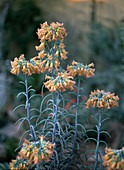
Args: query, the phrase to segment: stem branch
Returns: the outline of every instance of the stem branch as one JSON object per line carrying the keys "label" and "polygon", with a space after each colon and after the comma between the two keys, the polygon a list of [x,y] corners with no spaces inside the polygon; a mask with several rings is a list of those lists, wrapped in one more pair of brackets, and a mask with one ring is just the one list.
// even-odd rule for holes
{"label": "stem branch", "polygon": [[36,142],[34,134],[34,131],[31,124],[30,116],[30,112],[29,107],[30,107],[29,103],[28,90],[28,80],[27,75],[25,75],[25,79],[26,89],[26,103],[27,115],[29,124],[32,137],[34,142]]}
{"label": "stem branch", "polygon": [[99,119],[97,131],[97,143],[96,152],[96,156],[95,169],[93,170],[97,170],[98,161],[99,147],[100,131],[101,123],[101,119],[102,113],[100,109],[99,115]]}
{"label": "stem branch", "polygon": [[78,85],[77,98],[77,104],[76,111],[75,124],[75,134],[74,138],[73,149],[72,154],[74,154],[76,142],[77,134],[77,121],[78,117],[79,105],[79,101],[80,87],[80,76],[78,79]]}

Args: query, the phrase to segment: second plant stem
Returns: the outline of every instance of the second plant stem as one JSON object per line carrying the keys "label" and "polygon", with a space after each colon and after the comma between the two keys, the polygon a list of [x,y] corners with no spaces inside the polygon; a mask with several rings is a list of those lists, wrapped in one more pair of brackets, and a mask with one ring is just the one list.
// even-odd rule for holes
{"label": "second plant stem", "polygon": [[[52,143],[56,143],[56,139],[57,125],[57,117],[58,107],[59,93],[58,93],[56,101],[55,98],[55,92],[53,92],[53,110],[54,114],[53,112],[54,116],[54,127],[53,132]],[[55,161],[54,165],[56,169],[57,162],[56,158],[56,154],[54,151],[54,163]],[[56,147],[54,149],[56,152]]]}
{"label": "second plant stem", "polygon": [[101,125],[101,118],[102,114],[101,109],[99,113],[99,118],[97,130],[97,140],[96,153],[96,157],[95,166],[94,170],[97,170],[98,161],[99,147],[100,131]]}
{"label": "second plant stem", "polygon": [[77,137],[77,126],[78,116],[79,106],[79,102],[80,88],[80,76],[78,79],[78,85],[77,98],[77,104],[76,109],[75,122],[75,133],[73,147],[72,154],[74,154],[75,150],[76,141]]}
{"label": "second plant stem", "polygon": [[26,89],[26,107],[28,120],[31,133],[32,137],[34,142],[36,142],[33,128],[31,124],[30,113],[30,108],[29,110],[30,106],[29,102],[28,89],[28,80],[27,75],[25,75],[25,79]]}

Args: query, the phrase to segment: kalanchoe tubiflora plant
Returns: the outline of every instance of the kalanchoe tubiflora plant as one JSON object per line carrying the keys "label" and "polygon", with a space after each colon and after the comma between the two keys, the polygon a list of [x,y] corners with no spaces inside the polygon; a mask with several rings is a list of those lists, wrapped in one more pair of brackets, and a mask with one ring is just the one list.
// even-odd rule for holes
{"label": "kalanchoe tubiflora plant", "polygon": [[113,92],[112,94],[109,92],[105,92],[104,90],[100,90],[98,88],[96,91],[95,89],[93,93],[92,91],[87,102],[86,103],[88,110],[91,106],[93,107],[95,107],[99,108],[98,119],[98,125],[96,125],[97,131],[97,140],[96,153],[95,166],[95,170],[97,170],[98,162],[99,149],[100,137],[100,132],[101,134],[100,130],[102,121],[102,114],[103,114],[101,109],[103,108],[110,109],[112,107],[118,107],[118,103],[117,101],[119,100],[118,96],[115,96]]}
{"label": "kalanchoe tubiflora plant", "polygon": [[[71,168],[76,169],[85,169],[86,167],[83,163],[81,156],[81,150],[86,157],[84,150],[81,149],[85,146],[83,144],[89,139],[86,133],[85,127],[78,122],[78,118],[80,110],[81,84],[81,80],[88,78],[93,77],[95,71],[93,63],[87,65],[74,61],[73,61],[71,66],[67,66],[67,70],[64,70],[61,66],[61,61],[67,59],[67,54],[64,43],[63,44],[64,39],[67,35],[66,31],[62,24],[53,22],[49,25],[46,21],[45,23],[41,24],[41,28],[38,29],[37,33],[40,40],[40,45],[35,47],[39,54],[28,61],[22,54],[19,58],[15,58],[13,62],[11,62],[12,68],[10,73],[18,75],[22,72],[25,78],[25,82],[21,82],[25,87],[25,92],[22,92],[17,96],[24,95],[26,99],[26,104],[21,104],[14,109],[15,110],[21,107],[25,107],[27,116],[20,118],[16,123],[20,122],[19,129],[26,120],[28,122],[29,128],[22,136],[19,145],[20,150],[18,153],[16,160],[12,160],[10,164],[10,169],[16,170],[27,169],[32,169],[34,168],[38,170],[41,169],[67,169]],[[90,97],[86,104],[87,104],[87,108],[93,107],[106,108],[108,109],[113,106],[117,106],[118,97],[113,94],[98,90],[91,93]],[[45,73],[45,79],[46,79],[42,88],[42,94],[44,89],[44,85],[48,90],[48,94],[42,98],[40,98],[41,102],[39,109],[33,108],[31,102],[37,95],[30,93],[35,90],[30,86],[28,86],[28,82],[29,76],[32,76],[32,74],[40,74]],[[95,169],[97,169],[98,156],[99,150],[99,139],[100,133],[101,111],[99,116],[99,125],[97,126],[98,134],[96,156],[96,162]],[[68,100],[67,96],[71,93],[77,97],[72,100]],[[68,101],[71,103],[67,109],[66,105]],[[67,89],[69,93],[64,97]],[[27,139],[23,139],[27,133]]]}
{"label": "kalanchoe tubiflora plant", "polygon": [[[67,66],[68,74],[73,77],[74,77],[74,80],[77,80],[77,87],[75,86],[76,90],[77,89],[75,94],[77,99],[76,105],[75,106],[76,110],[75,117],[75,121],[73,130],[74,134],[74,140],[70,141],[72,142],[72,147],[71,160],[71,164],[69,161],[69,167],[73,168],[76,165],[74,164],[79,164],[80,160],[79,158],[82,158],[80,157],[80,153],[81,147],[79,146],[84,140],[83,136],[84,137],[86,138],[86,131],[84,126],[78,123],[78,119],[79,113],[80,104],[79,99],[81,95],[80,93],[81,85],[81,80],[84,80],[85,76],[87,78],[93,77],[95,69],[93,68],[94,66],[94,64],[92,63],[88,65],[84,65],[81,63],[77,62],[73,60],[72,64],[71,66]],[[77,159],[77,155],[78,156],[78,161],[75,159]],[[85,168],[85,166],[82,166],[82,168]],[[76,142],[79,141],[81,142]],[[77,166],[76,168],[78,168]],[[73,93],[74,95],[74,92]],[[79,130],[80,129],[82,130]]]}

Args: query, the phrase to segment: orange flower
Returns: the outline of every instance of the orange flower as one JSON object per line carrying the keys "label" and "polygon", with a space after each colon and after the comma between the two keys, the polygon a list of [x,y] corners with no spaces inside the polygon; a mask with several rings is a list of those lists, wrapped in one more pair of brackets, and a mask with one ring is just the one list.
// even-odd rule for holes
{"label": "orange flower", "polygon": [[51,144],[49,141],[45,141],[44,138],[44,136],[43,135],[38,137],[41,139],[35,142],[31,142],[27,140],[24,141],[23,146],[20,152],[19,152],[16,160],[12,160],[12,162],[10,164],[10,168],[11,170],[28,169],[27,167],[28,167],[33,164],[37,165],[40,162],[45,161],[49,161],[49,158],[52,157],[54,150],[54,148],[55,144]]}
{"label": "orange flower", "polygon": [[106,154],[107,155],[103,156],[103,162],[104,160],[103,165],[108,167],[106,168],[109,170],[118,170],[116,169],[121,170],[123,170],[124,168],[124,146],[123,148],[119,150],[108,148],[106,146],[105,150]]}
{"label": "orange flower", "polygon": [[73,85],[76,83],[70,79],[73,79],[73,77],[68,75],[67,72],[62,73],[64,72],[59,72],[55,78],[48,76],[46,76],[46,79],[50,79],[45,83],[44,83],[46,88],[48,88],[51,92],[59,90],[60,91],[65,91],[65,89],[69,88],[71,90],[73,89]]}
{"label": "orange flower", "polygon": [[94,71],[96,70],[91,67],[94,67],[94,64],[92,63],[88,65],[84,66],[84,65],[73,60],[72,65],[71,66],[67,66],[67,70],[68,70],[70,75],[75,76],[78,74],[78,76],[85,76],[87,78],[95,76],[94,75]]}
{"label": "orange flower", "polygon": [[43,42],[38,46],[36,46],[36,50],[40,51],[45,48],[45,42]]}
{"label": "orange flower", "polygon": [[16,160],[12,160],[12,161],[9,166],[11,170],[28,170],[28,169],[29,164],[28,166],[28,160],[24,159],[23,160],[19,158],[21,157],[17,156]]}
{"label": "orange flower", "polygon": [[99,108],[105,108],[110,109],[110,107],[118,107],[118,103],[117,101],[119,100],[118,96],[114,96],[114,93],[111,94],[110,92],[106,92],[103,90],[101,90],[101,91],[97,89],[98,90],[94,90],[94,92],[91,92],[90,97],[86,103],[87,107],[85,108],[90,108],[91,106],[95,107],[95,106]]}
{"label": "orange flower", "polygon": [[22,73],[29,76],[33,74],[40,74],[41,70],[42,64],[41,62],[36,60],[36,57],[32,59],[29,61],[27,61],[24,57],[24,55],[21,55],[18,60],[18,58],[15,58],[13,62],[11,60],[11,65],[12,67],[11,72],[12,74],[16,74],[19,75],[20,71],[24,72]]}
{"label": "orange flower", "polygon": [[38,38],[40,39],[41,43],[45,41],[46,40],[49,42],[58,40],[63,41],[64,37],[68,36],[67,35],[65,28],[62,26],[64,25],[57,22],[56,23],[52,22],[49,26],[46,21],[45,23],[41,24],[41,29],[38,29],[37,35],[38,33]]}

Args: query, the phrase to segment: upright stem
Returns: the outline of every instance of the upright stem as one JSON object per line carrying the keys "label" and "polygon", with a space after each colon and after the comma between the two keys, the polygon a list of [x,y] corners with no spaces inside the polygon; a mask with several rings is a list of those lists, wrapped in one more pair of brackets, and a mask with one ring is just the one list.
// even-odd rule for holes
{"label": "upright stem", "polygon": [[29,103],[28,90],[28,79],[26,74],[25,76],[26,90],[26,103],[27,115],[30,128],[32,137],[34,142],[36,141],[35,138],[33,130],[31,123],[30,117],[30,113],[29,109],[30,107]]}
{"label": "upright stem", "polygon": [[101,119],[102,113],[100,109],[99,115],[99,119],[97,131],[97,143],[96,152],[96,156],[95,169],[93,170],[97,170],[98,161],[99,147],[100,131],[101,123]]}
{"label": "upright stem", "polygon": [[53,141],[51,142],[55,143],[56,132],[56,128],[57,114],[57,108],[58,110],[57,105],[55,101],[55,92],[53,92],[53,97],[52,95],[53,99],[53,111],[55,116],[54,117],[54,123],[53,136]]}
{"label": "upright stem", "polygon": [[[26,103],[27,115],[30,128],[32,137],[34,142],[36,142],[36,141],[33,128],[32,128],[30,116],[30,112],[29,108],[30,108],[29,102],[28,89],[28,80],[27,75],[25,75],[25,79],[26,89]],[[40,170],[40,168],[38,164],[36,169],[39,170]]]}
{"label": "upright stem", "polygon": [[80,87],[80,76],[78,79],[78,85],[77,98],[77,105],[76,109],[75,122],[75,134],[74,138],[73,149],[72,154],[74,154],[76,141],[77,135],[77,121],[78,117],[79,105],[79,101]]}
{"label": "upright stem", "polygon": [[[56,101],[55,96],[55,92],[52,93],[53,105],[54,119],[54,125],[52,137],[52,143],[56,143],[56,136],[57,124],[56,123],[57,119],[58,105],[58,103],[57,105],[58,99],[57,97],[57,102]],[[56,168],[57,163],[56,154],[55,152],[53,153],[54,157],[54,167]],[[54,42],[52,42],[52,59],[54,62],[54,48],[53,50],[54,46]],[[55,68],[53,68],[52,71],[52,77],[55,77]],[[56,148],[53,149],[56,151]]]}

